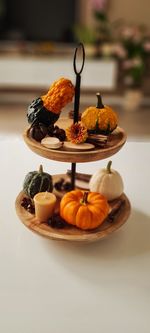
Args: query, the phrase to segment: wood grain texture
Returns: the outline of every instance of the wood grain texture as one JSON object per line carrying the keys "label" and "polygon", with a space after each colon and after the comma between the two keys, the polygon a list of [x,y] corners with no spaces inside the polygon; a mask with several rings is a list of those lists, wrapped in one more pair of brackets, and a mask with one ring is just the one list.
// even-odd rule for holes
{"label": "wood grain texture", "polygon": [[[45,223],[39,224],[34,215],[31,214],[21,206],[21,201],[25,195],[22,191],[16,198],[15,207],[16,205],[16,212],[19,218],[28,229],[40,235],[48,238],[54,240],[61,240],[79,242],[90,242],[97,241],[108,236],[118,229],[126,222],[129,217],[131,210],[131,206],[129,201],[126,195],[122,194],[120,198],[124,200],[124,204],[115,218],[113,222],[110,222],[106,219],[101,226],[91,231],[84,231],[72,226],[69,226],[63,229],[55,229],[49,226]],[[52,177],[54,182],[63,176],[65,177],[65,175],[57,175]],[[117,202],[117,200],[113,200],[110,204],[111,210]],[[60,200],[58,197],[58,204],[55,211],[59,211],[59,204]]]}
{"label": "wood grain texture", "polygon": [[[76,163],[81,163],[95,161],[104,159],[109,157],[117,153],[125,143],[126,141],[126,134],[122,128],[118,127],[113,132],[113,133],[109,135],[108,141],[105,147],[106,148],[95,148],[89,151],[82,151],[82,154],[79,154],[79,152],[74,150],[73,151],[63,148],[57,149],[49,149],[43,146],[38,142],[32,138],[31,137],[29,133],[29,128],[25,130],[24,134],[23,135],[24,140],[28,147],[35,153],[45,158],[58,161]],[[62,120],[58,122],[58,124],[61,128],[65,128],[68,124],[70,120],[66,119],[67,120],[63,119]]]}

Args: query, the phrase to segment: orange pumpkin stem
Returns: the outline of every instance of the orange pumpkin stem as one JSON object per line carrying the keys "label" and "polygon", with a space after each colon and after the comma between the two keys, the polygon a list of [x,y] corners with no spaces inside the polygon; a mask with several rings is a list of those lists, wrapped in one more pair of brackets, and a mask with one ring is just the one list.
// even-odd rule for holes
{"label": "orange pumpkin stem", "polygon": [[89,203],[88,202],[87,197],[88,199],[88,192],[84,192],[82,202],[80,203],[85,204]]}
{"label": "orange pumpkin stem", "polygon": [[104,109],[104,106],[102,102],[102,99],[100,93],[98,93],[96,94],[97,98],[97,103],[96,108],[102,109],[103,107]]}

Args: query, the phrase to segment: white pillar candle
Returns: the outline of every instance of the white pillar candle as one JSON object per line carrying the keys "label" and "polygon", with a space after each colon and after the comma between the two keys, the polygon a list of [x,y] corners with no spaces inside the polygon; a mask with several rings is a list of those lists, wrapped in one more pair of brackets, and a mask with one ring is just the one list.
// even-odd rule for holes
{"label": "white pillar candle", "polygon": [[53,214],[55,208],[56,202],[56,197],[53,193],[47,192],[40,192],[35,195],[33,201],[34,199],[35,209],[35,215],[39,223],[42,222],[46,222]]}

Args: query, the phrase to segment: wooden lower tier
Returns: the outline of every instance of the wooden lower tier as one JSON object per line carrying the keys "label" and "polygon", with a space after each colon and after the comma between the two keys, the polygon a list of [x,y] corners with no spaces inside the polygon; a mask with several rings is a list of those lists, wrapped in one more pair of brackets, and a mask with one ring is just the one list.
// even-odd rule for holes
{"label": "wooden lower tier", "polygon": [[[36,219],[35,215],[31,214],[21,206],[21,201],[25,195],[22,191],[16,198],[16,211],[19,218],[28,229],[40,235],[48,238],[54,240],[60,240],[80,242],[92,242],[104,238],[112,233],[118,229],[126,222],[129,217],[131,210],[131,206],[129,201],[126,195],[124,194],[117,200],[110,202],[110,208],[112,209],[119,199],[123,199],[123,204],[119,211],[112,222],[107,219],[97,228],[91,231],[85,231],[69,225],[63,229],[58,229],[50,227],[47,223],[39,223]],[[56,208],[57,211],[59,211],[59,204],[60,198],[58,198],[58,205]],[[57,176],[53,176],[53,180],[57,177],[58,179],[58,174]]]}

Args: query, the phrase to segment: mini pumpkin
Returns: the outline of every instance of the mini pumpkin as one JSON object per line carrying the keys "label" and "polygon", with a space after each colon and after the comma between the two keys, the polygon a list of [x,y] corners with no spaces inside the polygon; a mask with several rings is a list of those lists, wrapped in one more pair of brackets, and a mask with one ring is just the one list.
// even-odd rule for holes
{"label": "mini pumpkin", "polygon": [[79,228],[84,230],[93,229],[97,227],[102,224],[102,223],[107,216],[109,211],[109,206],[107,200],[104,196],[99,193],[93,192],[86,192],[79,190],[74,190],[65,194],[62,199],[60,203],[60,215],[66,222]]}
{"label": "mini pumpkin", "polygon": [[36,194],[40,192],[52,192],[53,188],[52,178],[51,175],[43,171],[43,168],[41,164],[38,171],[32,171],[28,173],[25,177],[23,184],[23,190],[26,194],[28,196],[32,199],[35,195]]}
{"label": "mini pumpkin", "polygon": [[121,176],[116,170],[112,169],[111,168],[112,161],[109,161],[106,168],[98,170],[91,178],[89,184],[90,191],[94,191],[99,192],[106,197],[108,201],[110,201],[116,199],[122,195],[124,187],[123,181]]}
{"label": "mini pumpkin", "polygon": [[86,126],[89,131],[94,133],[101,134],[108,134],[112,132],[117,126],[118,122],[118,118],[116,113],[112,110],[112,108],[106,105],[104,106],[102,102],[101,96],[98,92],[96,95],[98,100],[97,103],[96,107],[92,106],[87,108],[82,114],[81,119],[82,123]]}
{"label": "mini pumpkin", "polygon": [[28,122],[32,124],[36,121],[36,122],[40,122],[43,123],[48,126],[54,123],[58,120],[60,113],[62,109],[67,103],[71,102],[74,95],[74,87],[72,83],[69,79],[64,78],[60,78],[60,79],[54,82],[50,87],[47,93],[47,94],[37,98],[29,105],[27,113]]}

